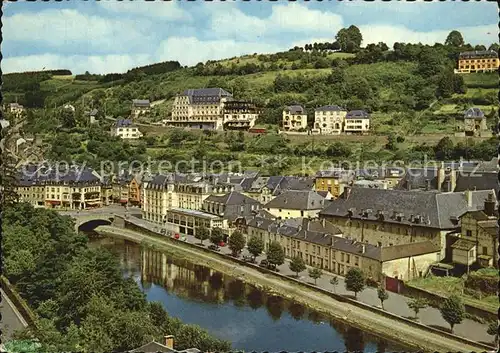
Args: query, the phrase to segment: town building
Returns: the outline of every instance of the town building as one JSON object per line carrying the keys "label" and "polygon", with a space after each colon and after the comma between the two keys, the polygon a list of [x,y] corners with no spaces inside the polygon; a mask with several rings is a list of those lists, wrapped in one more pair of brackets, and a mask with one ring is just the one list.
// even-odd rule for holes
{"label": "town building", "polygon": [[36,207],[67,209],[84,209],[98,207],[102,206],[101,191],[101,180],[99,175],[93,170],[87,167],[73,166],[66,168],[58,168],[47,166],[25,165],[18,171],[17,180],[16,192],[19,198],[19,202],[26,202]]}
{"label": "town building", "polygon": [[328,201],[321,195],[314,191],[300,190],[290,190],[282,193],[263,206],[263,208],[276,217],[283,219],[306,217],[316,217],[321,210],[327,205]]}
{"label": "town building", "polygon": [[172,232],[178,233],[182,235],[196,235],[197,229],[202,226],[208,229],[221,228],[225,234],[225,241],[230,236],[237,227],[236,219],[247,217],[255,215],[260,210],[262,205],[257,201],[238,192],[233,192],[222,195],[210,195],[204,201],[200,210],[196,210],[181,208],[173,208],[167,211],[167,228]]}
{"label": "town building", "polygon": [[314,179],[304,177],[282,176],[275,176],[265,177],[261,176],[259,177],[249,178],[242,182],[241,184],[244,194],[264,204],[270,201],[282,193],[288,190],[304,190],[311,191],[314,187]]}
{"label": "town building", "polygon": [[89,124],[94,124],[98,122],[97,117],[97,116],[99,112],[97,109],[92,109],[92,110],[85,112],[85,114],[88,118],[89,122]]}
{"label": "town building", "polygon": [[[498,215],[497,205],[492,191],[484,202],[484,209],[477,211],[470,211],[463,214],[460,218],[461,229],[457,241],[451,245],[453,249],[453,262],[467,265],[471,265],[475,263],[483,267],[493,266],[497,267],[498,231],[498,225],[497,221]],[[465,251],[469,252],[468,255]]]}
{"label": "town building", "polygon": [[307,113],[305,109],[300,105],[292,105],[285,107],[282,113],[282,123],[283,131],[305,131],[307,128]]}
{"label": "town building", "polygon": [[341,229],[345,237],[364,243],[375,245],[381,247],[429,241],[440,247],[441,251],[440,255],[441,259],[445,257],[446,243],[446,234],[460,229],[459,217],[469,211],[475,211],[484,209],[484,202],[490,191],[445,192],[425,191],[387,190],[376,189],[346,188],[342,195],[319,213],[319,217],[331,222]]}
{"label": "town building", "polygon": [[406,174],[405,168],[399,167],[382,167],[378,168],[373,168],[359,169],[355,171],[355,176],[356,180],[365,180],[378,181],[387,184],[387,189],[392,189],[397,188],[403,178]]}
{"label": "town building", "polygon": [[355,180],[357,181],[353,181],[352,186],[354,188],[369,188],[384,189],[388,189],[388,183],[384,181],[378,180]]}
{"label": "town building", "polygon": [[223,195],[235,191],[235,185],[221,182],[215,178],[205,178],[192,175],[170,174],[154,176],[149,182],[143,182],[142,190],[143,198],[142,204],[143,204],[142,214],[144,219],[162,224],[166,219],[167,211],[173,208],[187,210],[202,210],[204,200],[211,195]]}
{"label": "town building", "polygon": [[240,100],[229,100],[224,103],[223,112],[223,130],[247,130],[253,127],[258,119],[261,112],[261,109],[257,107],[253,103]]}
{"label": "town building", "polygon": [[24,106],[21,105],[17,103],[10,103],[8,106],[8,112],[16,116],[22,114],[25,110]]}
{"label": "town building", "polygon": [[301,257],[307,265],[318,267],[330,272],[345,276],[351,267],[360,268],[370,279],[381,282],[385,276],[395,277],[403,280],[407,280],[424,275],[431,264],[439,261],[440,248],[429,241],[393,246],[381,247],[345,238],[340,228],[327,221],[307,218],[283,220],[273,220],[256,217],[248,221],[246,228],[247,237],[260,237],[263,241],[266,252],[270,242],[275,241],[279,242],[283,248],[286,258]]}
{"label": "town building", "polygon": [[486,118],[482,110],[476,107],[473,107],[466,110],[464,114],[464,125],[463,129],[466,136],[482,136],[488,129]]}
{"label": "town building", "polygon": [[345,117],[345,121],[344,132],[347,134],[361,134],[363,135],[369,133],[370,129],[370,120],[371,120],[369,115],[366,111],[362,110],[352,110],[347,113]]}
{"label": "town building", "polygon": [[459,54],[458,65],[458,70],[455,70],[456,73],[462,73],[485,72],[494,72],[498,71],[500,63],[497,52],[492,50],[484,50],[482,51],[473,51],[463,52]]}
{"label": "town building", "polygon": [[314,186],[314,190],[318,192],[321,191],[327,191],[331,193],[334,198],[338,198],[337,197],[344,192],[344,187],[349,185],[353,180],[355,176],[353,171],[346,170],[339,168],[335,169],[327,170],[317,172],[315,178]]}
{"label": "town building", "polygon": [[[232,94],[221,88],[204,88],[200,89],[189,89],[176,96],[173,104],[171,117],[164,120],[164,123],[170,126],[212,130],[223,130],[224,126],[224,111],[225,103],[233,100]],[[230,106],[231,112],[226,115],[230,115],[233,121],[233,115],[237,115],[237,119],[243,115],[247,116],[248,121],[252,120],[254,114],[239,113],[246,109],[241,103]],[[233,113],[235,110],[240,112]]]}
{"label": "town building", "polygon": [[326,105],[315,109],[315,116],[314,127],[315,131],[321,134],[332,134],[336,135],[341,134],[344,130],[345,118],[347,114],[346,110],[336,105]]}
{"label": "town building", "polygon": [[117,136],[123,139],[140,139],[143,135],[139,130],[137,126],[129,119],[124,119],[120,118],[112,128],[111,132],[113,136]]}
{"label": "town building", "polygon": [[138,117],[140,115],[148,113],[150,111],[151,105],[149,100],[145,100],[135,99],[132,102],[132,108],[131,110],[132,116]]}

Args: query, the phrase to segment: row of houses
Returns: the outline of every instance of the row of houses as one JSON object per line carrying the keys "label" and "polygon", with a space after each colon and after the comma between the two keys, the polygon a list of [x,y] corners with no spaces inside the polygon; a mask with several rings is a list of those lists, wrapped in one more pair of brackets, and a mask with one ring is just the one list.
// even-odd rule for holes
{"label": "row of houses", "polygon": [[[343,133],[350,134],[367,134],[370,130],[370,116],[365,110],[353,110],[349,111],[337,105],[326,105],[315,109],[314,114],[314,126],[311,132],[317,134],[338,135]],[[308,130],[308,118],[307,111],[300,105],[289,105],[283,110],[282,121],[282,128],[284,132],[303,131]]]}
{"label": "row of houses", "polygon": [[357,187],[353,183],[345,185],[336,197],[328,190],[316,190],[315,185],[323,179],[282,176],[262,177],[256,173],[207,175],[197,174],[184,175],[180,174],[158,175],[152,177],[125,175],[105,180],[86,167],[81,170],[67,171],[64,177],[55,178],[54,171],[44,169],[39,171],[31,169],[33,177],[20,176],[18,191],[21,200],[42,207],[81,209],[116,202],[141,204],[144,219],[157,223],[166,229],[179,234],[194,235],[201,226],[211,229],[220,227],[228,239],[235,230],[241,230],[247,237],[259,235],[267,246],[275,239],[283,245],[287,257],[302,256],[307,263],[343,275],[351,266],[358,266],[376,281],[385,276],[408,279],[425,274],[430,265],[444,261],[466,266],[490,266],[495,263],[497,202],[493,189],[469,188],[463,191],[450,190],[445,174],[436,178],[448,185],[446,190],[401,188],[388,189]]}

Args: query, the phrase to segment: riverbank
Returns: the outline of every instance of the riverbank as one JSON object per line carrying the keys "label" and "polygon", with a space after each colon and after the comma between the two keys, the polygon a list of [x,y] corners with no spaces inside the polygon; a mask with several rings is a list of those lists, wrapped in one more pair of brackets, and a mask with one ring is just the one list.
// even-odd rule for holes
{"label": "riverbank", "polygon": [[214,269],[249,283],[267,292],[276,294],[301,303],[312,309],[331,316],[361,329],[391,340],[395,340],[419,350],[432,351],[485,351],[484,347],[472,343],[468,344],[463,341],[453,339],[433,330],[424,328],[419,325],[395,320],[389,317],[378,314],[369,308],[352,304],[348,302],[335,300],[326,294],[295,283],[292,279],[282,278],[277,274],[266,273],[247,266],[240,266],[235,262],[231,262],[214,253],[208,252],[168,238],[161,238],[143,234],[136,231],[108,226],[102,226],[95,230],[107,235],[122,238],[148,246],[152,246],[156,249]]}

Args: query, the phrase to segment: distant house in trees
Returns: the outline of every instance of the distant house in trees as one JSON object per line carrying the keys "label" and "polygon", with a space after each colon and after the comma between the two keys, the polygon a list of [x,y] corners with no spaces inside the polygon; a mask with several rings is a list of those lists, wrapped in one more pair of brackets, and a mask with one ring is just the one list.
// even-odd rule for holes
{"label": "distant house in trees", "polygon": [[121,118],[117,120],[115,127],[114,125],[111,132],[113,136],[118,136],[123,139],[140,139],[143,135],[139,130],[137,126],[134,125],[130,119],[125,119]]}
{"label": "distant house in trees", "polygon": [[15,115],[19,115],[23,113],[25,110],[25,108],[21,105],[17,103],[10,103],[8,107],[8,111],[13,114]]}
{"label": "distant house in trees", "polygon": [[466,110],[464,114],[464,131],[466,136],[480,136],[484,135],[484,132],[488,131],[488,127],[486,122],[486,118],[483,112],[480,108],[474,107]]}
{"label": "distant house in trees", "polygon": [[148,100],[144,100],[134,99],[132,102],[132,115],[137,116],[141,114],[144,114],[150,111],[150,101]]}

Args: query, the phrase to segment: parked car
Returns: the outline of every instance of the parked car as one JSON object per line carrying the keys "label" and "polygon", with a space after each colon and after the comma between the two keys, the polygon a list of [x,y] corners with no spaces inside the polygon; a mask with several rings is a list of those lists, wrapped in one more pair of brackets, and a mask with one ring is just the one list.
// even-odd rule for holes
{"label": "parked car", "polygon": [[224,241],[221,241],[219,244],[220,247],[224,247],[226,245]]}
{"label": "parked car", "polygon": [[252,256],[248,256],[247,255],[243,256],[243,261],[254,263],[255,261],[253,257]]}
{"label": "parked car", "polygon": [[166,229],[164,228],[163,227],[160,231],[161,234],[164,235],[166,234]]}
{"label": "parked car", "polygon": [[269,267],[269,263],[266,259],[262,259],[264,260],[261,260],[260,265],[262,267],[267,267],[265,268]]}
{"label": "parked car", "polygon": [[209,249],[215,251],[220,251],[220,248],[215,245],[211,244],[213,245],[209,245],[208,248]]}

